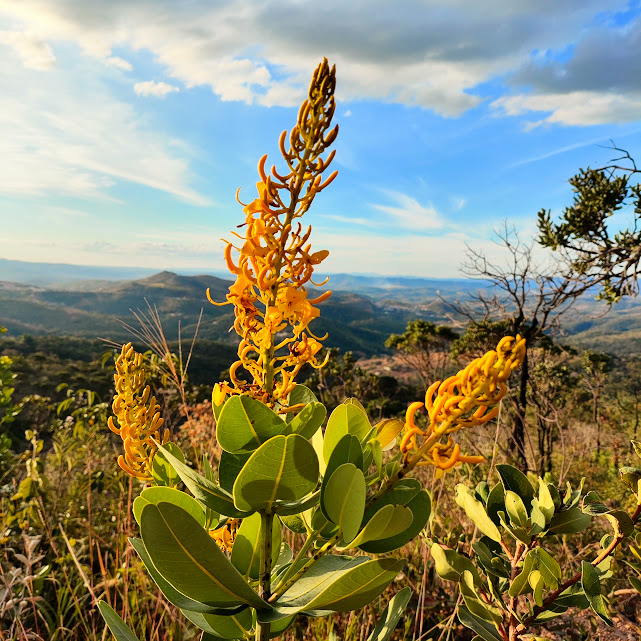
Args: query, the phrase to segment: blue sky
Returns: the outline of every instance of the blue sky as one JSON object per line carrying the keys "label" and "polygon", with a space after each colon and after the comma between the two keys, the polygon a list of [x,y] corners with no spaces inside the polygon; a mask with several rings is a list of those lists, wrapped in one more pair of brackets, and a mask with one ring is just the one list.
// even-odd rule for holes
{"label": "blue sky", "polygon": [[252,0],[200,1],[0,0],[0,117],[1,197],[0,257],[30,261],[139,266],[188,271],[220,271],[223,267],[221,238],[243,218],[234,194],[239,186],[245,202],[255,197],[256,163],[264,152],[279,166],[276,141],[281,130],[292,127],[312,71],[323,55],[337,65],[337,179],[316,201],[309,215],[315,248],[331,250],[323,271],[458,277],[466,243],[499,261],[500,250],[493,241],[493,230],[507,220],[527,239],[535,235],[535,214],[543,207],[559,212],[572,198],[567,181],[580,167],[605,165],[612,156],[609,139],[641,159],[641,3],[610,0],[423,0],[327,2]]}

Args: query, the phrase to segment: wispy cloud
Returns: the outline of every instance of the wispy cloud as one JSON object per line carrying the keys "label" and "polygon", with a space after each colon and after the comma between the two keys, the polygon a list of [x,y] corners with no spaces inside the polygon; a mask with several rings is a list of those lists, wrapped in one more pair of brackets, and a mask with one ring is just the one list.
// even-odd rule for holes
{"label": "wispy cloud", "polygon": [[142,81],[144,82],[139,82],[134,85],[134,90],[137,95],[144,96],[150,96],[163,98],[170,93],[179,92],[179,87],[164,82],[150,81]]}
{"label": "wispy cloud", "polygon": [[431,203],[423,205],[414,198],[407,195],[401,192],[388,190],[382,190],[394,203],[393,205],[373,204],[369,203],[371,207],[392,217],[391,223],[407,229],[411,229],[423,231],[440,229],[445,224],[440,215]]}
{"label": "wispy cloud", "polygon": [[3,135],[0,139],[0,157],[10,159],[0,173],[0,193],[7,195],[33,196],[48,195],[119,201],[114,188],[120,180],[140,184],[172,195],[185,202],[200,206],[211,205],[210,199],[195,190],[190,184],[193,178],[186,145],[175,145],[176,135],[167,136],[138,114],[133,106],[115,98],[100,76],[106,72],[100,60],[57,69],[55,74],[21,70],[9,59],[0,57],[0,74],[3,79],[3,101],[0,120]]}
{"label": "wispy cloud", "polygon": [[0,31],[0,43],[8,46],[21,61],[25,68],[43,71],[51,69],[56,66],[56,58],[50,46],[36,35],[26,31]]}

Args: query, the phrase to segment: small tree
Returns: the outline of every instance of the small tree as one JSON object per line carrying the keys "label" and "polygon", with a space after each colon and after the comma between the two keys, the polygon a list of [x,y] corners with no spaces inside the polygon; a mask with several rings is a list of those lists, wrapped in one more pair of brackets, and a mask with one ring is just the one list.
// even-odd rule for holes
{"label": "small tree", "polygon": [[450,327],[445,325],[439,325],[420,319],[409,321],[404,334],[392,334],[385,342],[386,347],[393,348],[402,360],[417,373],[423,386],[429,385],[431,381],[443,378],[447,368],[450,364],[449,351],[451,342],[458,338],[458,334]]}
{"label": "small tree", "polygon": [[591,396],[592,406],[592,417],[597,433],[597,453],[600,453],[601,444],[600,417],[600,400],[607,377],[611,369],[611,358],[608,354],[600,352],[595,352],[591,350],[585,350],[582,355],[582,366],[585,373],[583,380],[583,384]]}

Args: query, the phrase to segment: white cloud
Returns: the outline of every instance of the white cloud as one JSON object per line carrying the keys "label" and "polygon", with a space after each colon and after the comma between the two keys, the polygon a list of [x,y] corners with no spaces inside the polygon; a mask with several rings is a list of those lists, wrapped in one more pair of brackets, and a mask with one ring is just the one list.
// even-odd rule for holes
{"label": "white cloud", "polygon": [[105,63],[110,67],[119,69],[125,71],[131,71],[132,67],[131,63],[119,57],[115,56],[110,56],[105,59]]}
{"label": "white cloud", "polygon": [[574,0],[538,3],[522,0],[481,0],[471,3],[460,0],[404,0],[396,3],[330,0],[318,6],[296,0],[234,0],[224,3],[204,2],[176,3],[165,0],[111,3],[86,0],[26,0],[11,2],[0,0],[0,10],[45,41],[72,42],[89,55],[109,59],[115,47],[150,52],[170,77],[189,87],[207,85],[224,100],[235,100],[266,105],[295,105],[305,92],[308,73],[324,54],[340,68],[339,98],[383,100],[429,108],[445,116],[457,116],[481,103],[482,96],[470,92],[486,81],[518,69],[532,60],[532,51],[548,51],[566,47],[579,32],[588,32],[596,14],[625,8],[625,0],[585,0],[578,5]]}
{"label": "white cloud", "polygon": [[422,205],[415,199],[403,193],[389,190],[382,190],[387,196],[395,202],[395,205],[370,204],[371,207],[392,217],[391,223],[407,229],[413,229],[418,231],[433,230],[442,228],[444,223],[441,217],[432,204]]}
{"label": "white cloud", "polygon": [[56,66],[56,58],[50,46],[35,35],[35,34],[23,31],[0,31],[0,43],[9,46],[20,59],[25,68],[43,71],[51,69]]}
{"label": "white cloud", "polygon": [[534,112],[549,112],[549,116],[533,121],[532,126],[548,123],[555,123],[565,125],[595,125],[607,122],[622,123],[638,121],[641,113],[641,91],[631,92],[626,95],[608,92],[603,93],[594,91],[576,91],[569,93],[551,93],[536,95],[527,94],[503,97],[493,101],[492,106],[502,113],[512,116],[517,116]]}
{"label": "white cloud", "polygon": [[144,82],[139,82],[134,85],[134,90],[137,95],[146,96],[151,96],[163,98],[168,94],[174,92],[179,92],[179,88],[173,85],[164,82],[148,81],[142,81]]}

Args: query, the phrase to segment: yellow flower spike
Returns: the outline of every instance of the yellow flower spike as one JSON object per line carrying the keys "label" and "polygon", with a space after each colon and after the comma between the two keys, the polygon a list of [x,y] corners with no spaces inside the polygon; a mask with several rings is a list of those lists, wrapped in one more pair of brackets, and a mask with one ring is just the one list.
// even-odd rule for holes
{"label": "yellow flower spike", "polygon": [[155,397],[151,396],[150,386],[143,387],[145,375],[142,355],[135,352],[132,343],[124,345],[116,362],[116,371],[114,378],[116,393],[112,406],[118,425],[114,423],[113,417],[109,417],[108,424],[110,430],[119,435],[123,441],[125,454],[118,457],[118,465],[130,475],[145,481],[151,480],[151,463],[157,448],[155,441],[167,443],[169,434],[166,429],[161,437],[160,429],[163,423]]}
{"label": "yellow flower spike", "polygon": [[429,386],[426,392],[424,404],[430,419],[430,425],[425,431],[417,427],[414,420],[416,412],[424,405],[420,402],[412,403],[407,410],[404,428],[405,433],[401,441],[401,450],[405,456],[406,464],[413,466],[431,464],[444,471],[460,463],[480,464],[484,457],[461,455],[459,446],[448,436],[447,444],[440,442],[444,436],[461,429],[483,424],[495,418],[499,411],[499,403],[508,390],[505,381],[513,370],[520,366],[525,356],[525,340],[519,336],[502,338],[495,350],[491,350],[482,357],[473,361],[455,375],[443,381],[438,381]]}
{"label": "yellow flower spike", "polygon": [[[323,173],[334,159],[334,151],[324,159],[322,155],[337,136],[338,128],[330,129],[334,109],[335,70],[324,60],[315,71],[306,99],[301,106],[296,124],[289,134],[289,150],[287,132],[281,133],[279,147],[287,166],[286,172],[266,171],[267,156],[262,156],[258,163],[257,198],[247,204],[242,204],[237,191],[237,198],[245,213],[244,234],[233,232],[238,238],[240,247],[228,242],[225,249],[225,258],[229,271],[236,276],[236,282],[231,286],[225,303],[217,303],[208,298],[215,304],[233,304],[235,317],[233,328],[242,339],[238,352],[239,359],[230,370],[231,385],[221,384],[228,394],[249,394],[273,406],[279,400],[279,411],[286,411],[286,398],[295,385],[294,378],[304,364],[320,367],[316,359],[322,339],[309,332],[308,324],[321,313],[315,306],[328,298],[330,291],[310,300],[304,285],[312,280],[314,269],[329,255],[326,250],[313,251],[309,242],[311,227],[304,228],[298,219],[306,213],[316,195],[336,179],[336,171],[323,180]],[[236,374],[241,367],[251,376],[247,382]],[[289,338],[275,335],[289,331]]]}

